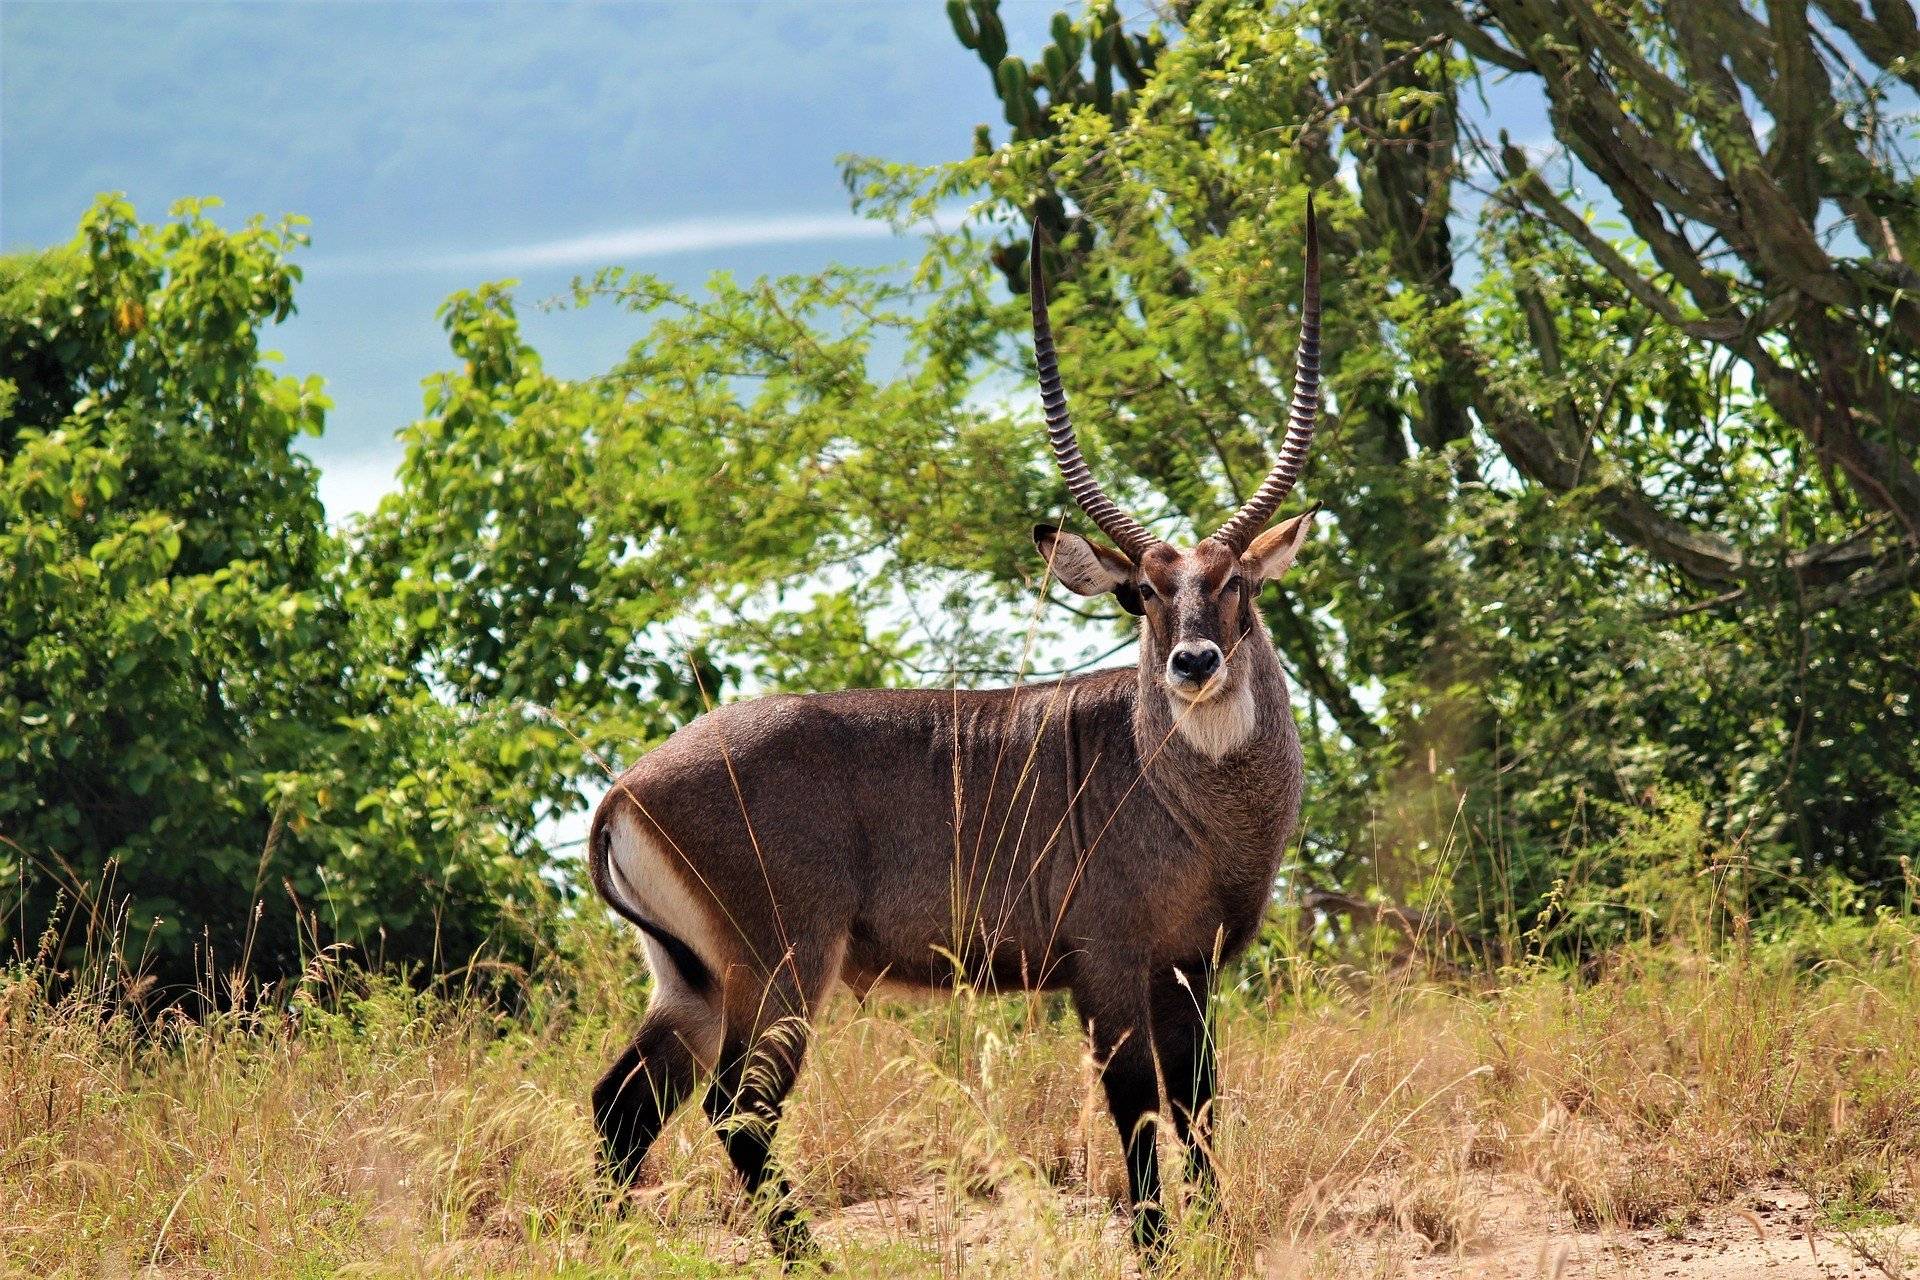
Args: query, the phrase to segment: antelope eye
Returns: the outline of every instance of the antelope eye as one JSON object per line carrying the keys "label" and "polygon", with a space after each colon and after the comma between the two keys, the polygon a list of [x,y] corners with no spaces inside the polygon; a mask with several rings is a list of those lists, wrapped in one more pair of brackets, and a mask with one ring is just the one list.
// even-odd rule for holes
{"label": "antelope eye", "polygon": [[1239,591],[1242,587],[1242,578],[1235,576],[1228,579],[1222,589],[1222,595]]}
{"label": "antelope eye", "polygon": [[1137,592],[1142,600],[1150,600],[1155,598],[1155,593],[1151,585],[1143,578],[1137,585]]}

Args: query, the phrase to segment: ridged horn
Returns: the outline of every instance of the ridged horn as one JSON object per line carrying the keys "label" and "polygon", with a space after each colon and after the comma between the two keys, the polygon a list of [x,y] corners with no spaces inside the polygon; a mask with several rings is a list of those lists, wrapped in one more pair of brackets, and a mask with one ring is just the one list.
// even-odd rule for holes
{"label": "ridged horn", "polygon": [[1048,314],[1048,298],[1041,259],[1041,231],[1036,222],[1031,229],[1030,291],[1034,345],[1048,440],[1059,470],[1074,501],[1100,529],[1125,554],[1138,565],[1144,552],[1159,540],[1106,496],[1092,475],[1078,445],[1058,368]]}
{"label": "ridged horn", "polygon": [[1304,465],[1315,429],[1320,401],[1320,282],[1317,225],[1312,196],[1309,190],[1306,209],[1305,262],[1301,324],[1288,429],[1275,464],[1257,490],[1213,538],[1231,548],[1236,554],[1243,553],[1293,488]]}

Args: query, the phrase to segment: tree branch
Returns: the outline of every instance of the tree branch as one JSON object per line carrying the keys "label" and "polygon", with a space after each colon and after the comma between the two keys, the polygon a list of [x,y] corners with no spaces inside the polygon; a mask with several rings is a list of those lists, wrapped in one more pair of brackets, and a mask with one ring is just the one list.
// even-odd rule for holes
{"label": "tree branch", "polygon": [[1292,597],[1282,590],[1271,595],[1272,604],[1264,611],[1269,620],[1281,634],[1284,649],[1297,663],[1300,676],[1314,697],[1327,707],[1341,731],[1355,746],[1365,749],[1377,747],[1385,741],[1385,734],[1360,705],[1349,687],[1328,670],[1309,622],[1299,616]]}

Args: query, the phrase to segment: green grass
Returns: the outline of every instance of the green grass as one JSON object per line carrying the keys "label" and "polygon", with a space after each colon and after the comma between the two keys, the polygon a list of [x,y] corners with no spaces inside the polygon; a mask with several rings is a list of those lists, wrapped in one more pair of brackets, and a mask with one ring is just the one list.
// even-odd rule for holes
{"label": "green grass", "polygon": [[[586,1090],[639,1018],[645,983],[628,938],[581,925],[570,952],[518,984],[515,1008],[446,986],[427,991],[323,957],[259,1012],[199,1018],[146,1014],[118,980],[56,977],[33,963],[0,975],[0,1256],[13,1274],[68,1276],[714,1276],[776,1272],[696,1106],[687,1109],[658,1144],[644,1192],[618,1213],[596,1180]],[[1211,1222],[1186,1224],[1169,1268],[1173,1276],[1244,1276],[1257,1258],[1296,1258],[1296,1275],[1372,1274],[1354,1255],[1354,1236],[1393,1225],[1448,1251],[1470,1241],[1490,1178],[1523,1181],[1571,1227],[1682,1225],[1749,1186],[1782,1178],[1810,1191],[1836,1235],[1913,1222],[1920,1161],[1920,930],[1912,916],[1883,913],[1769,944],[1644,942],[1618,948],[1586,979],[1550,962],[1525,962],[1494,975],[1369,977],[1284,955],[1266,969],[1279,980],[1226,993],[1220,1021],[1224,1079],[1218,1140],[1226,1203]],[[1058,999],[972,996],[924,1005],[831,1005],[781,1134],[781,1150],[838,1271],[854,1276],[1059,1275],[1084,1280],[1133,1274],[1116,1205],[1120,1156],[1074,1021]]]}

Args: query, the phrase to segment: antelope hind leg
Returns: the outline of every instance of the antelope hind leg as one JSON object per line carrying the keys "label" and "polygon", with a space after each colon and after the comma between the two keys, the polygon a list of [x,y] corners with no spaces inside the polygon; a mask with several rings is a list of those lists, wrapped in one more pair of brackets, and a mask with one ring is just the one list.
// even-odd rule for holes
{"label": "antelope hind leg", "polygon": [[839,946],[803,962],[790,956],[772,980],[745,978],[738,969],[728,976],[725,1023],[715,1075],[704,1105],[730,1160],[764,1220],[769,1240],[787,1264],[819,1261],[819,1254],[787,1180],[772,1160],[771,1149],[785,1099],[801,1070],[811,1032],[810,1020],[837,975]]}
{"label": "antelope hind leg", "polygon": [[591,1092],[593,1116],[602,1141],[602,1160],[605,1171],[623,1190],[636,1182],[645,1156],[663,1127],[694,1087],[697,1071],[697,1059],[686,1035],[667,1012],[651,1008],[634,1041],[609,1067]]}

